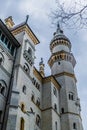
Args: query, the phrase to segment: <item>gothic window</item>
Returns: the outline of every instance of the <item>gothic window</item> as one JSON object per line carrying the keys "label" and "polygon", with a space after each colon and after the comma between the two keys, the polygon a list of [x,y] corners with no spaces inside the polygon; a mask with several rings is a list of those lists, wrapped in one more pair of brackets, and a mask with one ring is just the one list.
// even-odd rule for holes
{"label": "gothic window", "polygon": [[21,111],[24,112],[25,112],[25,107],[24,103],[21,103]]}
{"label": "gothic window", "polygon": [[2,65],[4,61],[4,57],[2,53],[0,51],[0,65]]}
{"label": "gothic window", "polygon": [[34,103],[35,97],[34,92],[32,91],[31,99]]}
{"label": "gothic window", "polygon": [[26,86],[24,85],[22,89],[22,91],[25,95],[26,93]]}
{"label": "gothic window", "polygon": [[57,111],[57,106],[58,105],[54,104],[54,110]]}
{"label": "gothic window", "polygon": [[20,130],[24,130],[24,124],[25,122],[23,118],[21,116],[20,123]]}
{"label": "gothic window", "polygon": [[61,113],[64,113],[64,108],[61,108]]}
{"label": "gothic window", "polygon": [[55,87],[54,86],[53,91],[54,95],[57,96],[57,91]]}
{"label": "gothic window", "polygon": [[6,91],[7,86],[5,82],[6,81],[0,80],[0,81],[0,95],[1,93],[4,97],[6,93]]}
{"label": "gothic window", "polygon": [[40,117],[37,113],[36,118],[36,123],[38,127],[40,127],[41,121]]}
{"label": "gothic window", "polygon": [[39,108],[40,104],[40,98],[38,98],[36,102],[36,104]]}
{"label": "gothic window", "polygon": [[76,129],[76,123],[73,123],[73,129]]}
{"label": "gothic window", "polygon": [[24,66],[24,70],[28,73],[30,73],[30,71],[29,67],[27,63],[25,63]]}
{"label": "gothic window", "polygon": [[74,100],[74,95],[71,91],[69,94],[69,100]]}

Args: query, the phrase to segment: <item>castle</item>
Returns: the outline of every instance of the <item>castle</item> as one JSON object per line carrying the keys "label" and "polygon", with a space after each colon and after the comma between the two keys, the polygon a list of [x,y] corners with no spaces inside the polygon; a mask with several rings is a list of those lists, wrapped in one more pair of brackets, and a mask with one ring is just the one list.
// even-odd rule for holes
{"label": "castle", "polygon": [[27,23],[28,18],[22,23],[18,25],[14,26],[14,22],[11,16],[5,19],[5,23],[0,19],[0,130],[83,130],[82,122],[80,112],[81,111],[80,100],[78,96],[77,91],[76,83],[77,81],[75,76],[74,69],[76,62],[75,58],[71,52],[71,43],[69,39],[65,36],[58,23],[56,30],[50,43],[50,47],[51,55],[48,61],[51,71],[51,75],[47,77],[45,76],[43,59],[41,57],[41,61],[39,64],[39,71],[34,67],[35,55],[35,46],[40,43],[38,39],[35,35],[30,27]]}

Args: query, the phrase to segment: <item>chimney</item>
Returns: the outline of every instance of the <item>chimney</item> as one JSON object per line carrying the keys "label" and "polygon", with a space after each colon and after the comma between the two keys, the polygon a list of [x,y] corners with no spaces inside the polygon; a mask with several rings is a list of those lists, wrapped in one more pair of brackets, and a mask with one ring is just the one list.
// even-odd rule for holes
{"label": "chimney", "polygon": [[14,26],[12,25],[15,25],[13,21],[12,16],[9,16],[9,17],[5,19],[6,26],[10,29]]}

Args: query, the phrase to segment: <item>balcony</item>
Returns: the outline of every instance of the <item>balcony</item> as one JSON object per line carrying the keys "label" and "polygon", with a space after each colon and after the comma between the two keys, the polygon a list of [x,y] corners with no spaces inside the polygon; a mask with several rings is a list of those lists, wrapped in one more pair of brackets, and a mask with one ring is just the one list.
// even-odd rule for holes
{"label": "balcony", "polygon": [[31,54],[26,50],[25,50],[23,54],[24,57],[28,63],[32,66],[34,62],[34,60]]}

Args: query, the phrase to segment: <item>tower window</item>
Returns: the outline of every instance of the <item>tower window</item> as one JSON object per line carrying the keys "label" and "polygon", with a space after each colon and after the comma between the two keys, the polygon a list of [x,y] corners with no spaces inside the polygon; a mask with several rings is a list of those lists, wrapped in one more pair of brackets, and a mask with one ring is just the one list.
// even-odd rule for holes
{"label": "tower window", "polygon": [[57,122],[55,122],[55,130],[57,130]]}
{"label": "tower window", "polygon": [[53,91],[54,95],[57,96],[57,91],[55,87],[54,86]]}
{"label": "tower window", "polygon": [[76,129],[76,123],[73,123],[73,129]]}
{"label": "tower window", "polygon": [[58,62],[58,65],[60,65],[60,62]]}
{"label": "tower window", "polygon": [[36,102],[36,103],[39,108],[40,104],[40,98],[38,98]]}
{"label": "tower window", "polygon": [[74,95],[71,91],[69,94],[69,100],[74,100]]}
{"label": "tower window", "polygon": [[2,112],[2,111],[0,111],[0,120],[1,122]]}
{"label": "tower window", "polygon": [[38,125],[40,128],[41,121],[40,117],[37,113],[36,120],[37,127]]}
{"label": "tower window", "polygon": [[31,99],[34,103],[35,97],[34,92],[32,92]]}
{"label": "tower window", "polygon": [[25,106],[23,102],[21,105],[21,111],[24,112],[25,110]]}
{"label": "tower window", "polygon": [[26,93],[26,86],[24,85],[22,89],[22,91],[25,95]]}
{"label": "tower window", "polygon": [[57,106],[58,105],[54,104],[54,110],[57,111]]}
{"label": "tower window", "polygon": [[61,113],[64,113],[64,108],[61,108]]}
{"label": "tower window", "polygon": [[20,120],[20,130],[24,130],[24,119],[22,117]]}

